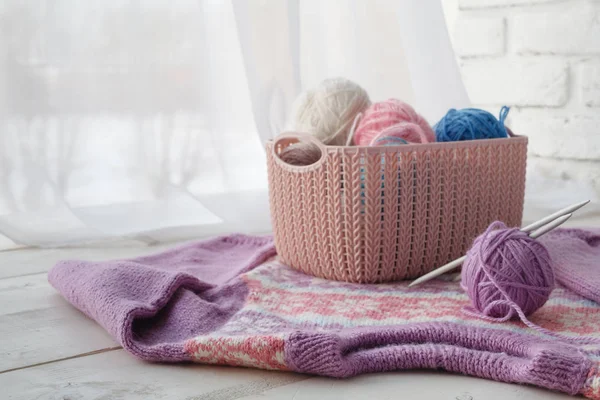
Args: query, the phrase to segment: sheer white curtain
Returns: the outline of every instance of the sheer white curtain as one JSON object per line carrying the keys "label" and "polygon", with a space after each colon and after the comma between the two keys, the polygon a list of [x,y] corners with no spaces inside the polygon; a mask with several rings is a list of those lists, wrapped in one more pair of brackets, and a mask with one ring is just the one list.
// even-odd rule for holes
{"label": "sheer white curtain", "polygon": [[331,76],[345,76],[363,85],[375,101],[394,96],[412,103],[433,123],[450,107],[462,107],[468,104],[447,35],[439,0],[329,0],[119,0],[97,1],[58,0],[6,0],[0,3],[0,249],[18,245],[51,246],[124,237],[149,242],[202,236],[230,231],[269,232],[266,171],[263,143],[283,129],[291,103],[299,91]]}

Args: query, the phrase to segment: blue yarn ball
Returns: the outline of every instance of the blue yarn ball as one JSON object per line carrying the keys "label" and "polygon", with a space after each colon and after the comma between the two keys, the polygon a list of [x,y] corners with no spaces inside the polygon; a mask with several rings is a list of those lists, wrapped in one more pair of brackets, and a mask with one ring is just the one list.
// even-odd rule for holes
{"label": "blue yarn ball", "polygon": [[509,136],[506,128],[504,122],[509,111],[509,107],[505,106],[500,111],[498,119],[490,113],[484,110],[472,108],[460,109],[462,110],[451,109],[433,128],[436,135],[436,141],[441,142],[462,141],[469,140],[484,139],[505,138]]}

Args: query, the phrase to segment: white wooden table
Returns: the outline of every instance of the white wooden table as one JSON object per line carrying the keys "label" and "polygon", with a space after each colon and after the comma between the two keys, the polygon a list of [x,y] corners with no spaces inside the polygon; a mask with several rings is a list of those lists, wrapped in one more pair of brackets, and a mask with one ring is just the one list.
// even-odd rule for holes
{"label": "white wooden table", "polygon": [[250,369],[196,365],[166,365],[145,363],[134,358],[124,351],[103,329],[67,303],[47,282],[46,273],[59,259],[99,260],[130,257],[156,252],[170,245],[148,246],[132,243],[120,243],[92,247],[57,249],[28,249],[0,252],[0,399],[54,399],[58,400],[101,399],[184,399],[188,400],[271,399],[307,400],[324,399],[447,399],[453,400],[536,399],[567,399],[571,397],[540,389],[430,371],[404,371],[365,375],[346,380],[339,380],[288,373],[270,372]]}

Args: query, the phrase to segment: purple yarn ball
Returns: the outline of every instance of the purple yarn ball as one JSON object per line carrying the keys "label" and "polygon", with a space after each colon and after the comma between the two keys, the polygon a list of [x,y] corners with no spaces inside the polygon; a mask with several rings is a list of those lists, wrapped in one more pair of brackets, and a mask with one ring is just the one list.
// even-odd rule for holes
{"label": "purple yarn ball", "polygon": [[544,305],[548,299],[555,283],[555,277],[550,256],[543,244],[516,228],[508,228],[502,222],[493,222],[482,235],[476,238],[463,265],[461,285],[468,295],[477,314],[487,319],[500,320],[507,320],[517,316],[517,307],[526,315],[530,315]]}

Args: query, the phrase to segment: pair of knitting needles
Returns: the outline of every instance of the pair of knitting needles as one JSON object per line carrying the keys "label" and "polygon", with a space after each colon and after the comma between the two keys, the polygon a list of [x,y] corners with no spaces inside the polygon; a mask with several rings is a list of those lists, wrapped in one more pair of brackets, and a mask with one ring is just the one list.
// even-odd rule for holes
{"label": "pair of knitting needles", "polygon": [[[558,211],[542,219],[520,229],[523,232],[528,233],[531,238],[535,239],[547,233],[561,225],[569,219],[572,215],[572,213],[589,203],[589,199],[582,202],[574,204]],[[409,287],[414,286],[427,281],[452,270],[459,266],[466,260],[466,256],[464,256],[420,277],[409,284]]]}

